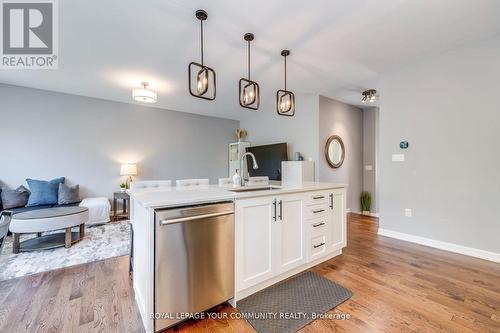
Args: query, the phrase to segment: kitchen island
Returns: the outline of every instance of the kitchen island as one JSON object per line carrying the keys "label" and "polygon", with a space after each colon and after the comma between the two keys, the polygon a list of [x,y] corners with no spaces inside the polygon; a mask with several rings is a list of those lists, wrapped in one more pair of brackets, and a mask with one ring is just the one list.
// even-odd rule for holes
{"label": "kitchen island", "polygon": [[[224,202],[227,207],[234,207],[234,228],[231,233],[233,248],[225,249],[227,256],[233,264],[234,271],[230,273],[234,280],[230,303],[235,306],[237,301],[280,281],[340,254],[346,245],[346,185],[327,183],[310,182],[294,185],[233,188],[213,185],[188,188],[170,188],[143,190],[131,192],[131,216],[134,235],[133,256],[134,278],[133,284],[136,299],[146,332],[153,332],[161,327],[152,315],[157,313],[155,306],[155,283],[155,257],[159,254],[155,254],[156,213],[169,208],[184,207],[199,207],[210,204]],[[160,254],[180,257],[178,253]]]}

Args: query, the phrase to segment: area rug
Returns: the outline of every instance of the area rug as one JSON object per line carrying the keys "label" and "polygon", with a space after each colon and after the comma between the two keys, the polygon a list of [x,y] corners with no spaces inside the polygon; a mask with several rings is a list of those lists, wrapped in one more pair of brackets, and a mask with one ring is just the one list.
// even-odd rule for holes
{"label": "area rug", "polygon": [[293,333],[326,313],[333,308],[352,297],[351,291],[313,272],[308,271],[265,289],[237,302],[237,306],[245,319],[260,333]]}
{"label": "area rug", "polygon": [[[12,236],[7,237],[4,247],[0,256],[0,281],[65,267],[129,254],[130,238],[130,227],[127,221],[120,221],[92,227],[86,228],[85,238],[81,241],[74,244],[68,249],[62,247],[54,249],[48,250],[28,252],[23,252],[16,254],[12,254]],[[21,241],[37,236],[30,234],[28,235],[21,235]],[[78,231],[77,227],[74,231]]]}

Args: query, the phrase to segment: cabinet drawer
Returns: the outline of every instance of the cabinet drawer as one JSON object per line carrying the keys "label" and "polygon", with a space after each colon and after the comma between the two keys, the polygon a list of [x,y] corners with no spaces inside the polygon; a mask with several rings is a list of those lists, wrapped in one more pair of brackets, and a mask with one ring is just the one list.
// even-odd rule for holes
{"label": "cabinet drawer", "polygon": [[307,219],[311,219],[323,217],[326,217],[327,214],[329,209],[328,205],[326,203],[324,204],[314,205],[310,206],[306,206],[304,209],[304,217]]}
{"label": "cabinet drawer", "polygon": [[304,204],[309,205],[324,204],[328,204],[329,194],[330,193],[324,192],[315,192],[311,193],[306,193],[307,197]]}
{"label": "cabinet drawer", "polygon": [[321,218],[317,218],[309,220],[308,222],[310,226],[311,232],[315,233],[319,231],[323,232],[327,228],[328,220],[326,216],[325,216]]}
{"label": "cabinet drawer", "polygon": [[327,249],[326,238],[327,240],[326,234],[321,233],[311,237],[310,243],[310,247],[309,251],[310,255],[310,259],[314,259],[323,255],[326,254]]}

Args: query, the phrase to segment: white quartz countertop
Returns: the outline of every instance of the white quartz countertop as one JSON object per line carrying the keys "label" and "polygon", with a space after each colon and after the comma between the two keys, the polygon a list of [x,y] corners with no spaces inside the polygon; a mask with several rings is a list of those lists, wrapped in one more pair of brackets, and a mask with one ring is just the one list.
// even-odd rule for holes
{"label": "white quartz countertop", "polygon": [[[270,185],[274,189],[242,192],[235,192],[231,191],[232,187],[221,187],[217,185],[199,186],[195,187],[181,188],[172,187],[157,189],[143,189],[136,191],[127,191],[132,198],[141,205],[148,208],[159,208],[198,204],[222,201],[229,201],[247,198],[286,194],[287,193],[293,193],[341,188],[347,187],[346,184],[327,183],[317,182],[306,182],[301,184],[285,185],[278,186]],[[257,188],[262,186],[250,187],[247,188]]]}

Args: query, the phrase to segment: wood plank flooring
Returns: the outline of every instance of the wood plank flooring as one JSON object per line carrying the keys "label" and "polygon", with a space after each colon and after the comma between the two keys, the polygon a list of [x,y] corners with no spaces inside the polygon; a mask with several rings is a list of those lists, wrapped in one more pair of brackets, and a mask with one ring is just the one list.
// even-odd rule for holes
{"label": "wood plank flooring", "polygon": [[0,332],[11,333],[26,332],[144,332],[133,296],[133,292],[128,274],[128,257],[117,257],[94,263],[79,265],[24,277],[0,282]]}
{"label": "wood plank flooring", "polygon": [[[500,264],[493,263],[376,235],[378,224],[377,219],[351,214],[348,220],[348,246],[342,255],[315,267],[312,270],[350,289],[354,296],[330,313],[349,314],[350,320],[319,319],[302,329],[301,333],[327,332],[500,332]],[[0,332],[143,332],[127,271],[127,257],[118,257],[98,262],[61,269],[22,278],[0,282]],[[255,332],[247,322],[241,319],[207,319],[186,321],[167,332]],[[228,306],[223,305],[211,310],[229,315],[238,311]]]}

